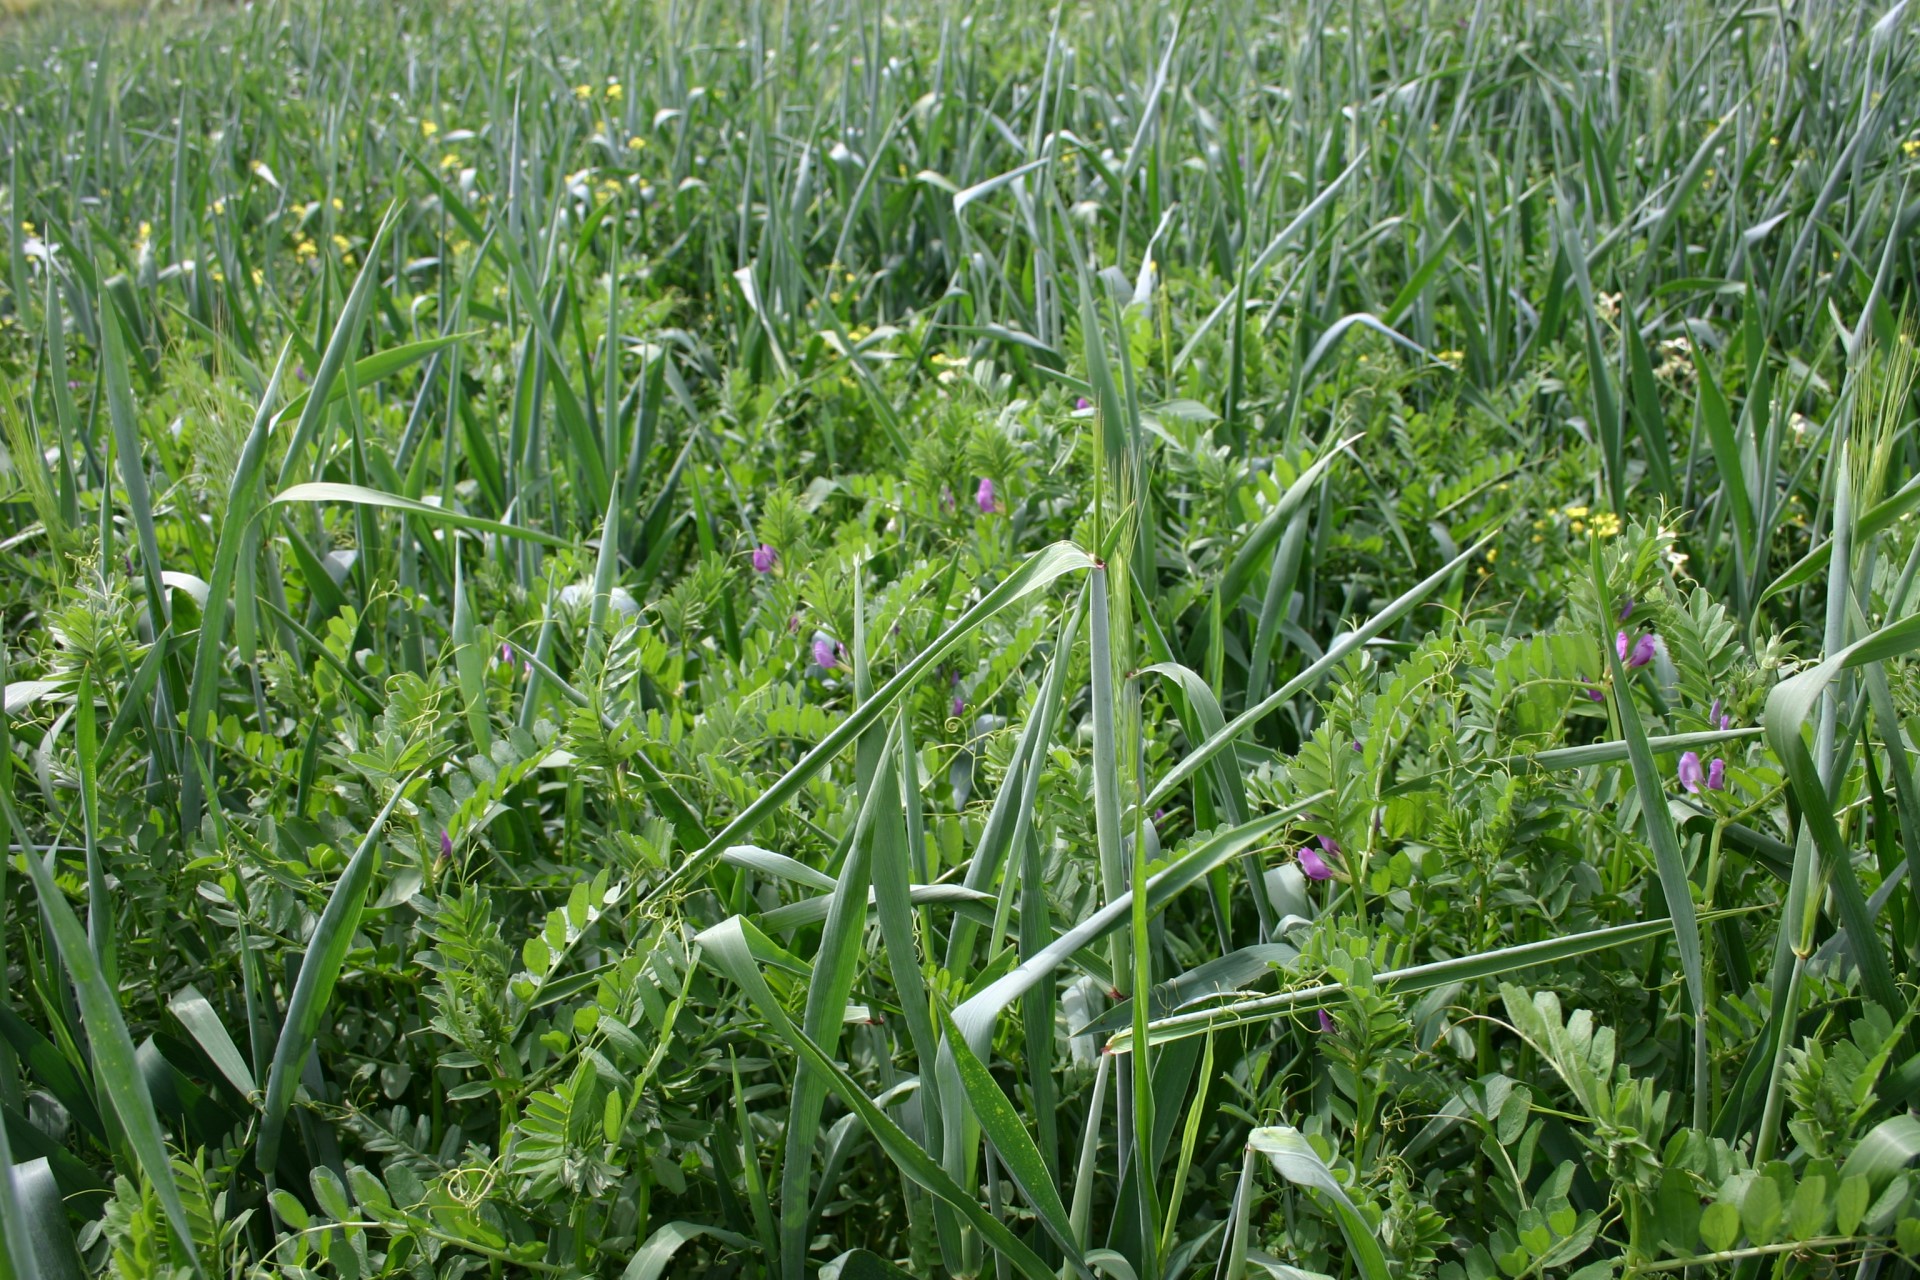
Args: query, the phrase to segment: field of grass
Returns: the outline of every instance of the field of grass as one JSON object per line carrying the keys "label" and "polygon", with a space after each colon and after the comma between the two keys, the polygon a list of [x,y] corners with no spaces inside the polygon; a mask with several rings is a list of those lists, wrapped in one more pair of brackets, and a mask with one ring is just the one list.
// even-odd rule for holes
{"label": "field of grass", "polygon": [[734,1276],[1152,1280],[1898,1276],[1920,1259],[1920,664],[1920,458],[1910,326],[1920,208],[1916,18],[1901,4],[1408,0],[1042,5],[1036,1],[258,0],[250,5],[50,8],[0,28],[0,831],[0,1280]]}

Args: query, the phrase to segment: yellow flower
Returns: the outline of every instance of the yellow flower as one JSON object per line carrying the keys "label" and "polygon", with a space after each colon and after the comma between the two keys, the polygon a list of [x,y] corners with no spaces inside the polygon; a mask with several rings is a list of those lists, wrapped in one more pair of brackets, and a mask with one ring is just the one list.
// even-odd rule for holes
{"label": "yellow flower", "polygon": [[1902,149],[1905,156],[1910,159],[1920,154],[1920,139],[1910,139],[1902,143]]}
{"label": "yellow flower", "polygon": [[1579,520],[1574,520],[1571,524],[1571,531],[1576,534],[1583,534],[1586,530],[1585,524]]}
{"label": "yellow flower", "polygon": [[430,139],[436,135],[439,131],[439,127],[435,121],[428,119],[422,119],[420,122],[420,128],[423,136]]}
{"label": "yellow flower", "polygon": [[1587,516],[1589,509],[1586,505],[1579,506],[1570,506],[1564,509],[1564,514],[1571,519],[1578,519]]}
{"label": "yellow flower", "polygon": [[617,80],[610,79],[604,93],[607,100],[618,101],[623,98],[623,88]]}
{"label": "yellow flower", "polygon": [[138,238],[140,242],[144,243],[150,240],[152,232],[151,222],[143,221],[139,225]]}
{"label": "yellow flower", "polygon": [[1497,562],[1499,547],[1495,546],[1487,548],[1486,558],[1489,563]]}
{"label": "yellow flower", "polygon": [[264,283],[264,273],[262,269],[256,267],[251,270],[251,278],[253,285],[257,288],[262,287]]}
{"label": "yellow flower", "polygon": [[30,236],[36,234],[35,224],[30,221],[23,221],[21,224],[21,229],[24,234]]}
{"label": "yellow flower", "polygon": [[315,256],[317,249],[313,241],[303,239],[296,246],[295,250],[297,258],[306,259]]}
{"label": "yellow flower", "polygon": [[439,166],[442,171],[450,170],[458,167],[460,163],[460,158],[457,154],[450,152],[443,155]]}
{"label": "yellow flower", "polygon": [[331,198],[331,207],[336,211],[343,211],[344,207],[342,199],[338,197]]}
{"label": "yellow flower", "polygon": [[337,233],[332,236],[332,241],[337,250],[343,254],[349,253],[351,247],[351,243],[345,235]]}
{"label": "yellow flower", "polygon": [[574,91],[576,98],[583,101],[591,99],[593,95],[593,86],[584,83],[575,86]]}
{"label": "yellow flower", "polygon": [[225,209],[225,204],[223,199],[217,199],[213,202],[212,211],[216,216],[224,215]]}
{"label": "yellow flower", "polygon": [[626,144],[627,149],[635,151],[641,150],[645,148],[647,144],[646,139],[637,135],[629,137]]}

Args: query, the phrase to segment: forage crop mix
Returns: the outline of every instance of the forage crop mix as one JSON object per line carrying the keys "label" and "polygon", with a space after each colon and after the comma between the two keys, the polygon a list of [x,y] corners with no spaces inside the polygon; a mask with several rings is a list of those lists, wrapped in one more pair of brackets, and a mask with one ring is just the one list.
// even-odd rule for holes
{"label": "forage crop mix", "polygon": [[1554,1278],[1895,1276],[1920,1260],[1920,678],[1914,199],[1920,152],[1915,16],[1904,4],[1602,5],[1570,0],[1141,3],[288,0],[15,4],[0,25],[0,1280],[83,1277],[1128,1277]]}

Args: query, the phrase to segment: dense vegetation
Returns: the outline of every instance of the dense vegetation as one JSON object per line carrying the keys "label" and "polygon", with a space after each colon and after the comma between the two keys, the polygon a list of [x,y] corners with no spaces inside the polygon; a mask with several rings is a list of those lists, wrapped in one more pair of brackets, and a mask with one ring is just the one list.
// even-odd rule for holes
{"label": "dense vegetation", "polygon": [[1920,1254],[1920,1026],[1920,683],[1913,298],[1920,105],[1906,5],[1377,0],[1114,5],[264,0],[115,20],[56,12],[4,32],[0,429],[0,823],[0,1277],[487,1276],[1537,1277],[1894,1275]]}

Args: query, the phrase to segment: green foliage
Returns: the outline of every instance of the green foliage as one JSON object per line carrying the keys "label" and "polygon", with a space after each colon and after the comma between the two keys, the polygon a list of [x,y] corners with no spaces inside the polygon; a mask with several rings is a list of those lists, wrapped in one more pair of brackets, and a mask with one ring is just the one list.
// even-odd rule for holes
{"label": "green foliage", "polygon": [[182,0],[136,16],[62,5],[0,29],[0,686],[0,1230],[0,1280],[71,1276],[457,1280],[467,1276],[1362,1277],[1366,1280],[1886,1275],[1920,1260],[1920,1047],[1911,995],[1920,976],[1920,604],[1911,183],[1920,155],[1914,21],[1900,6],[1669,7],[1541,2],[885,5]]}

